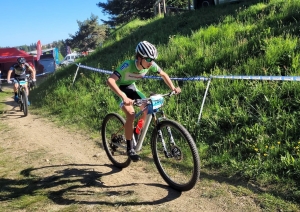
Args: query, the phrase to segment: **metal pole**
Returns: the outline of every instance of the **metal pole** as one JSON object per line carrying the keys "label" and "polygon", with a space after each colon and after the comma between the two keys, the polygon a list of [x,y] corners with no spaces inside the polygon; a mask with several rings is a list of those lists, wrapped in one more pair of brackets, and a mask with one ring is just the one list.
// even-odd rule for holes
{"label": "metal pole", "polygon": [[201,106],[199,115],[197,124],[200,124],[200,121],[204,105],[204,104],[207,94],[210,84],[211,80],[211,78],[209,78],[205,93],[203,98],[202,105]]}
{"label": "metal pole", "polygon": [[166,16],[166,7],[165,0],[163,0],[163,4],[164,16]]}
{"label": "metal pole", "polygon": [[77,75],[78,71],[80,67],[80,64],[82,63],[79,63],[78,67],[74,76],[73,80],[72,85],[74,85],[74,82]]}
{"label": "metal pole", "polygon": [[161,14],[161,5],[162,4],[158,3],[159,17]]}

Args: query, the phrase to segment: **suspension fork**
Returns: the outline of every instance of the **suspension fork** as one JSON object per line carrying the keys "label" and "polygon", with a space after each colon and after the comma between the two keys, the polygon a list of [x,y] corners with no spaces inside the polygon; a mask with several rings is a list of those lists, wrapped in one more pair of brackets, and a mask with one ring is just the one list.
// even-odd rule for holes
{"label": "suspension fork", "polygon": [[25,101],[22,97],[21,93],[22,94],[24,92],[26,92],[25,88],[21,85],[19,83],[19,91],[18,96],[19,94],[19,102],[20,100],[22,104],[23,102],[24,101]]}
{"label": "suspension fork", "polygon": [[21,86],[22,85],[18,84],[17,95],[19,99],[18,101],[20,102],[22,100],[21,93]]}
{"label": "suspension fork", "polygon": [[[161,119],[166,118],[162,110],[162,117],[161,117],[156,120],[157,124],[157,126],[156,124],[159,139],[161,140],[164,151],[164,153],[167,158],[172,157],[172,154],[168,152],[168,150],[164,139],[162,133],[161,129],[158,128],[160,120]],[[171,146],[174,146],[175,144],[175,143],[174,139],[172,135],[171,129],[168,125],[167,127],[168,137],[169,137]]]}

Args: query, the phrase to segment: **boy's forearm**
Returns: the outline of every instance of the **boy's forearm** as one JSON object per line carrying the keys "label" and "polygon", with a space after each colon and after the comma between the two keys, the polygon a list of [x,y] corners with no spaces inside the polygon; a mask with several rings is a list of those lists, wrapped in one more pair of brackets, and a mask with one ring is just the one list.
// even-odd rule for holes
{"label": "boy's forearm", "polygon": [[162,74],[162,77],[164,81],[172,91],[173,90],[175,89],[175,86],[174,86],[172,81],[171,80],[168,75],[164,74],[163,76]]}
{"label": "boy's forearm", "polygon": [[11,73],[11,71],[8,71],[7,77],[7,81],[10,81]]}
{"label": "boy's forearm", "polygon": [[32,74],[32,78],[35,79],[36,77],[36,73],[35,69],[32,68],[30,69]]}
{"label": "boy's forearm", "polygon": [[113,90],[113,92],[121,98],[123,98],[123,92],[121,91],[113,80],[114,79],[110,79],[110,77],[107,81],[107,85]]}

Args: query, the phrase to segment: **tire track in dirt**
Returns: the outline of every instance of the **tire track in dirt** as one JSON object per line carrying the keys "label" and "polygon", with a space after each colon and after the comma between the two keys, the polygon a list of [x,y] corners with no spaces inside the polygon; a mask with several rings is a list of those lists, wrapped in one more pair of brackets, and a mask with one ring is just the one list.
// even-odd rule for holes
{"label": "tire track in dirt", "polygon": [[[100,138],[93,139],[86,133],[72,131],[66,127],[60,127],[49,120],[38,115],[32,115],[30,106],[28,116],[24,118],[22,112],[18,111],[18,107],[11,97],[6,102],[7,106],[7,110],[0,119],[10,129],[1,132],[1,146],[5,149],[7,153],[13,155],[20,164],[24,164],[16,172],[24,171],[24,167],[30,168],[30,173],[40,178],[41,185],[51,193],[50,197],[54,204],[47,204],[44,209],[47,211],[66,207],[71,204],[77,204],[83,211],[98,211],[101,207],[101,211],[141,211],[139,210],[165,211],[241,211],[242,208],[238,199],[233,202],[237,207],[232,209],[226,201],[216,202],[216,198],[209,198],[202,194],[206,192],[201,187],[201,181],[196,187],[190,191],[181,193],[170,188],[162,179],[154,166],[150,167],[143,162],[132,163],[129,167],[122,170],[113,167],[107,157],[103,149],[96,143],[100,141]],[[245,200],[252,211],[259,211],[253,202]]]}

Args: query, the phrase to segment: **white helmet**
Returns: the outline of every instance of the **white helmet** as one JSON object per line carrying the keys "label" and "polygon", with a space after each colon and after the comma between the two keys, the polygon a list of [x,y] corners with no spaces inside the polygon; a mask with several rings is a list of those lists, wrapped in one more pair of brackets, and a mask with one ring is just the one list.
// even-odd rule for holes
{"label": "white helmet", "polygon": [[136,48],[135,52],[140,54],[142,57],[146,58],[150,58],[154,60],[156,59],[158,55],[156,47],[152,44],[146,41],[143,41],[139,43]]}

